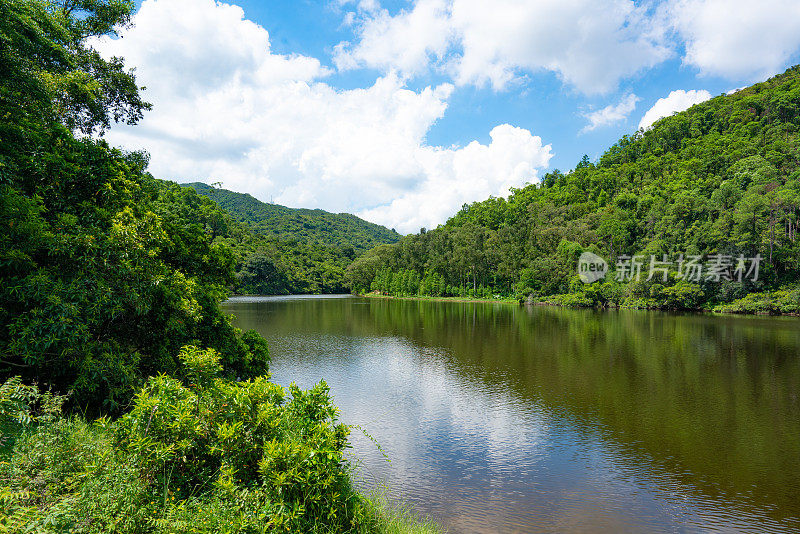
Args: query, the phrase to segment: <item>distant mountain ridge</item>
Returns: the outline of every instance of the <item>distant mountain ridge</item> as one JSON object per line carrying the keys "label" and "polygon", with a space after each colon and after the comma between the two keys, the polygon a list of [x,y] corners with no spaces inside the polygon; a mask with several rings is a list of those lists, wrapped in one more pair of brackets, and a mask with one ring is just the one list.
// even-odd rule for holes
{"label": "distant mountain ridge", "polygon": [[301,240],[309,244],[317,244],[335,247],[343,250],[350,247],[359,253],[381,244],[392,244],[400,240],[401,235],[397,232],[347,213],[335,214],[319,209],[290,208],[285,206],[262,202],[251,195],[213,187],[204,183],[194,182],[180,185],[193,188],[197,193],[208,197],[213,200],[236,220],[247,224],[255,233],[284,240]]}

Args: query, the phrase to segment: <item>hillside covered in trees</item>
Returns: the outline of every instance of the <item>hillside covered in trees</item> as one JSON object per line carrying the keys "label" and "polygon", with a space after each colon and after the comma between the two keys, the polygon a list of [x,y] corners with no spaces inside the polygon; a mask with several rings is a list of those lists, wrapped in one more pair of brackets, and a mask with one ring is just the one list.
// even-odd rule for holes
{"label": "hillside covered in trees", "polygon": [[212,187],[202,183],[183,184],[185,188],[211,199],[228,214],[215,233],[216,239],[234,252],[237,275],[232,287],[237,294],[325,294],[346,293],[349,287],[345,277],[346,269],[354,259],[376,245],[397,242],[401,237],[395,231],[363,220],[351,214],[334,214],[321,210],[296,209],[262,202],[249,195]]}
{"label": "hillside covered in trees", "polygon": [[[364,252],[365,248],[352,246],[348,243],[355,238],[347,233],[346,227],[353,219],[358,230],[352,235],[362,237],[368,243],[395,242],[400,236],[384,228],[367,222],[350,215],[335,215],[319,210],[295,210],[261,202],[248,195],[212,188],[203,184],[180,187],[189,204],[199,202],[214,206],[217,215],[213,225],[206,228],[216,242],[231,251],[236,275],[229,286],[235,293],[276,295],[289,294],[325,294],[346,293],[348,288],[345,278],[346,269],[358,255]],[[254,214],[271,213],[275,215],[258,219]]]}
{"label": "hillside covered in trees", "polygon": [[[354,262],[347,271],[354,292],[378,291],[393,295],[507,297],[578,306],[622,306],[676,309],[714,308],[722,311],[792,313],[800,312],[800,240],[800,67],[793,67],[781,75],[729,95],[723,95],[656,122],[653,128],[624,137],[593,163],[585,156],[570,173],[550,172],[539,183],[513,190],[508,199],[492,198],[465,206],[441,227],[406,237],[397,244],[377,247]],[[577,261],[586,250],[605,258],[612,271],[603,279],[587,285],[578,278]],[[687,258],[724,261],[730,268],[720,275],[685,276]],[[736,271],[737,258],[760,258],[758,276],[752,276],[752,260],[747,266],[749,278]],[[671,267],[651,278],[647,270],[651,257]],[[641,262],[643,275],[637,279],[622,272],[634,261]]]}
{"label": "hillside covered in trees", "polygon": [[236,220],[244,223],[256,233],[263,236],[276,238],[282,241],[296,241],[311,245],[319,245],[346,250],[352,248],[357,254],[381,244],[398,242],[401,236],[397,232],[347,213],[334,214],[320,209],[300,209],[262,202],[250,195],[212,187],[203,183],[189,183],[184,185],[214,200]]}

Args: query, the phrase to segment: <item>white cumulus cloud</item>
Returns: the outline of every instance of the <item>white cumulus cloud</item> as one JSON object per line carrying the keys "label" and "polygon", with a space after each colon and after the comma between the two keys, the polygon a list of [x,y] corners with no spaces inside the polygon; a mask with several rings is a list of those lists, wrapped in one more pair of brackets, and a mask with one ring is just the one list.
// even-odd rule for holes
{"label": "white cumulus cloud", "polygon": [[615,90],[620,82],[683,52],[682,63],[696,69],[700,75],[721,76],[733,81],[753,82],[777,73],[787,67],[800,54],[800,0],[654,0],[639,2],[632,0],[415,0],[408,7],[392,15],[373,0],[368,8],[348,12],[347,18],[354,23],[356,38],[336,45],[335,62],[339,69],[366,67],[398,71],[407,77],[433,70],[449,74],[456,85],[489,85],[498,91],[539,72],[553,72],[567,85],[584,94],[604,94]]}
{"label": "white cumulus cloud", "polygon": [[[448,49],[454,36],[448,17],[448,6],[445,0],[422,0],[411,11],[403,11],[392,17],[386,9],[366,9],[362,6],[358,7],[363,16],[358,23],[359,40],[354,46],[347,42],[339,43],[334,49],[334,62],[339,69],[346,70],[366,65],[387,70],[396,70],[406,75],[418,74],[426,69],[431,62],[441,61]],[[351,16],[355,22],[355,14],[351,12]]]}
{"label": "white cumulus cloud", "polygon": [[583,133],[594,130],[599,127],[616,124],[625,120],[635,108],[640,98],[634,94],[629,94],[621,99],[621,101],[616,104],[609,105],[599,110],[583,114],[590,122],[580,131]]}
{"label": "white cumulus cloud", "polygon": [[697,68],[702,75],[717,75],[736,80],[756,81],[781,71],[800,50],[800,2],[793,0],[673,0],[662,6],[661,14],[679,35],[685,46],[684,63]]}
{"label": "white cumulus cloud", "polygon": [[639,128],[646,129],[650,127],[659,119],[687,109],[696,104],[709,100],[712,96],[707,90],[676,90],[671,92],[667,97],[658,99],[654,105],[645,113],[639,123]]}
{"label": "white cumulus cloud", "polygon": [[567,84],[586,94],[605,93],[615,89],[619,80],[659,63],[671,55],[670,49],[661,43],[662,31],[654,26],[646,8],[637,6],[632,0],[610,0],[606,2],[591,0],[416,0],[411,8],[392,16],[386,11],[362,13],[357,30],[357,42],[342,42],[336,48],[336,63],[341,68],[367,67],[398,70],[407,75],[419,73],[433,65],[451,74],[456,84],[490,85],[497,90],[528,73],[551,71]]}
{"label": "white cumulus cloud", "polygon": [[[339,90],[324,81],[330,72],[315,58],[299,55],[272,54],[268,31],[245,18],[241,8],[208,0],[145,0],[134,18],[134,27],[122,31],[122,39],[98,39],[93,45],[104,55],[126,57],[126,64],[137,68],[137,80],[148,88],[144,95],[155,106],[138,126],[115,126],[108,135],[110,142],[131,149],[145,148],[151,155],[151,171],[157,177],[182,181],[221,181],[225,187],[283,204],[352,212],[402,231],[415,231],[421,226],[434,227],[454,213],[463,202],[479,200],[535,179],[537,170],[547,166],[552,148],[526,130],[502,124],[493,129],[489,145],[473,142],[463,147],[432,147],[424,142],[430,127],[444,114],[453,86],[446,83],[416,91],[407,89],[403,77],[390,70],[366,88]],[[379,11],[375,2],[361,2],[371,12]]]}
{"label": "white cumulus cloud", "polygon": [[[491,141],[487,146],[474,141],[458,150],[426,147],[418,151],[416,159],[425,178],[418,188],[394,200],[390,203],[364,212],[366,218],[389,226],[393,220],[404,219],[403,229],[410,231],[432,226],[430,221],[442,221],[453,214],[455,208],[478,199],[482,200],[491,195],[506,195],[511,187],[518,187],[534,180],[537,175],[537,169],[547,166],[552,154],[550,145],[543,146],[541,138],[524,129],[505,124],[494,127],[490,133]],[[408,213],[415,214],[407,218]]]}

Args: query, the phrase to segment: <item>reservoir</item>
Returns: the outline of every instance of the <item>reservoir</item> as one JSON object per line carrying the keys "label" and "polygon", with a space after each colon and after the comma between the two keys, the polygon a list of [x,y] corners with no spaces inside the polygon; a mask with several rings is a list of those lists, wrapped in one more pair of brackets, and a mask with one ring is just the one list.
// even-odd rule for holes
{"label": "reservoir", "polygon": [[630,310],[580,310],[495,303],[472,303],[371,299],[345,296],[235,297],[224,304],[239,328],[256,330],[270,342],[272,380],[286,387],[291,381],[306,389],[323,379],[328,383],[342,422],[352,425],[350,453],[364,491],[379,490],[455,532],[786,532],[800,530],[800,318],[755,317],[668,313]]}

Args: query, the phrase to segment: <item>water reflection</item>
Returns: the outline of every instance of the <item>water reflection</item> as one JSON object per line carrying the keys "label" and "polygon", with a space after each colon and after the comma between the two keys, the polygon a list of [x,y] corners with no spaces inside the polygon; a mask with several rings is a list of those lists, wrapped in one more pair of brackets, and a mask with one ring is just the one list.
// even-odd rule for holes
{"label": "water reflection", "polygon": [[391,493],[436,517],[456,532],[605,531],[784,531],[800,527],[800,406],[797,396],[800,380],[800,320],[789,318],[756,318],[529,308],[498,304],[470,304],[349,299],[280,298],[231,301],[227,305],[240,327],[257,329],[270,340],[275,381],[308,387],[323,377],[331,387],[344,421],[363,426],[380,442],[393,462],[388,464],[365,436],[353,433],[354,448],[366,485],[387,482]]}

